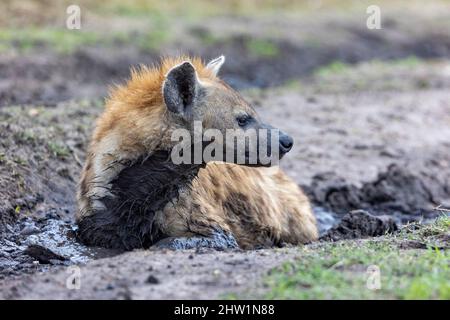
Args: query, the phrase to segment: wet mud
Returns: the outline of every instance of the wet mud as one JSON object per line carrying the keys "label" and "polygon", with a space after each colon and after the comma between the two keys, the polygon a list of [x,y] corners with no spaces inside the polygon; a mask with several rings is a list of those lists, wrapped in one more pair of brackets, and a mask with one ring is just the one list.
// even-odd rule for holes
{"label": "wet mud", "polygon": [[339,223],[326,232],[319,240],[324,241],[336,241],[348,239],[357,239],[380,236],[397,231],[399,228],[392,217],[387,215],[377,216],[372,215],[363,210],[354,210],[343,216]]}
{"label": "wet mud", "polygon": [[76,238],[76,230],[72,221],[65,221],[52,210],[42,218],[38,219],[35,217],[27,217],[20,219],[12,225],[8,224],[8,230],[4,233],[0,239],[0,279],[20,275],[25,273],[44,272],[56,266],[66,266],[76,264],[83,264],[95,258],[97,259],[117,255],[122,251],[83,246]]}
{"label": "wet mud", "polygon": [[445,200],[450,198],[449,174],[439,170],[434,165],[434,170],[421,170],[417,167],[409,168],[393,163],[387,167],[385,171],[379,173],[373,181],[365,182],[360,188],[348,183],[343,179],[330,172],[313,176],[313,182],[307,189],[313,202],[318,204],[337,214],[344,214],[355,209],[364,209],[376,214],[393,214],[399,223],[404,223],[422,218],[429,219],[435,218],[440,212],[435,208]]}

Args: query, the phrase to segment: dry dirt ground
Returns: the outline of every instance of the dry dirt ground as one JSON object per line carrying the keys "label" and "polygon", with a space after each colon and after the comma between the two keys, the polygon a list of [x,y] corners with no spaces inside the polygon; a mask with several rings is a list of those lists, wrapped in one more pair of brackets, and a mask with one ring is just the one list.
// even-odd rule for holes
{"label": "dry dirt ground", "polygon": [[[356,209],[363,209],[375,215],[389,215],[398,226],[410,221],[429,220],[437,215],[436,206],[450,208],[450,34],[424,24],[412,32],[399,21],[390,21],[386,32],[375,35],[347,23],[330,23],[339,41],[330,41],[329,27],[315,31],[322,43],[303,41],[287,31],[304,27],[307,23],[295,25],[279,20],[250,22],[244,19],[225,17],[210,22],[207,29],[192,26],[176,41],[164,48],[169,53],[180,47],[208,58],[224,53],[229,55],[222,76],[243,93],[265,119],[292,135],[295,140],[295,147],[283,160],[281,165],[292,178],[305,189],[312,200],[322,234],[338,223],[344,214]],[[290,248],[221,252],[202,250],[181,252],[144,250],[123,253],[81,246],[74,238],[75,187],[94,119],[100,112],[107,85],[126,78],[130,65],[154,62],[160,52],[156,50],[145,51],[121,43],[111,47],[96,46],[61,55],[44,46],[32,53],[7,53],[0,57],[0,248],[0,299],[36,298],[99,298],[103,299],[182,298],[215,298],[246,291],[257,284],[269,271],[284,261],[302,259],[300,248]],[[270,41],[278,50],[275,54],[261,44],[248,47],[253,32],[259,33],[267,23],[281,30]],[[81,290],[69,290],[66,285],[75,264],[81,271]],[[232,23],[233,27],[221,39],[210,39],[223,25]],[[351,64],[333,63],[336,59]]]}
{"label": "dry dirt ground", "polygon": [[123,254],[104,260],[94,261],[87,266],[82,266],[80,270],[81,274],[80,290],[68,290],[66,285],[67,280],[74,271],[62,269],[55,274],[43,274],[37,279],[33,276],[27,276],[19,280],[13,281],[2,287],[1,299],[40,299],[44,297],[50,299],[206,299],[226,297],[227,293],[237,292],[246,286],[256,283],[267,270],[277,266],[280,261],[287,261],[299,256],[299,251],[295,249],[288,249],[230,252],[214,252],[196,253],[190,250],[185,252],[141,250]]}

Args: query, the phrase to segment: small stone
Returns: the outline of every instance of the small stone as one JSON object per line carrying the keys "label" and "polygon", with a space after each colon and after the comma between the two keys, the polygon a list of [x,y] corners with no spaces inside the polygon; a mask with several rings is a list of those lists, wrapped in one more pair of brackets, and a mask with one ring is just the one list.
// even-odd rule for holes
{"label": "small stone", "polygon": [[34,117],[38,115],[39,114],[39,110],[35,108],[31,108],[28,113],[30,115],[28,116]]}
{"label": "small stone", "polygon": [[157,278],[153,275],[149,275],[147,279],[146,278],[146,283],[151,284],[159,284],[160,282],[158,278]]}
{"label": "small stone", "polygon": [[60,255],[45,247],[44,247],[40,245],[34,244],[28,246],[24,253],[35,259],[40,263],[45,264],[54,264],[58,261],[64,261],[68,260],[67,258]]}
{"label": "small stone", "polygon": [[109,284],[106,286],[106,290],[113,290],[114,289],[114,285],[113,284]]}
{"label": "small stone", "polygon": [[39,233],[40,230],[36,226],[28,225],[29,226],[25,226],[20,232],[20,234],[26,236],[34,234]]}
{"label": "small stone", "polygon": [[308,98],[307,96],[307,101],[310,103],[316,103],[317,101],[317,99],[313,96],[309,96]]}

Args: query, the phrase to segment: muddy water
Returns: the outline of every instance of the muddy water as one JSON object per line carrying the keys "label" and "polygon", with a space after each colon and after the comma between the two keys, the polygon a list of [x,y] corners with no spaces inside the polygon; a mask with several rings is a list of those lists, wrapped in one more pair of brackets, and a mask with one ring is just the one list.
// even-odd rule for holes
{"label": "muddy water", "polygon": [[75,236],[76,228],[74,224],[70,222],[62,220],[50,212],[45,219],[37,220],[29,217],[19,220],[13,227],[9,226],[8,234],[3,237],[0,241],[0,278],[23,273],[48,270],[51,266],[62,265],[83,264],[93,259],[108,257],[121,253],[120,251],[101,248],[97,248],[87,247],[77,241]]}
{"label": "muddy water", "polygon": [[338,215],[332,211],[319,206],[313,206],[313,211],[316,217],[320,236],[324,235],[326,232],[338,223],[340,219]]}

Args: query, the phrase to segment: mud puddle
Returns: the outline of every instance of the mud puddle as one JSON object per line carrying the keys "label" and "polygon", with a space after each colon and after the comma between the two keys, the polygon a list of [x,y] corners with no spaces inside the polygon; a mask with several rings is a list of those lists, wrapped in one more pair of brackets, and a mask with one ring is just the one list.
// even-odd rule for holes
{"label": "mud puddle", "polygon": [[8,225],[6,234],[0,240],[0,278],[41,271],[47,271],[55,266],[66,266],[76,264],[84,264],[91,260],[101,258],[110,257],[121,253],[121,251],[99,248],[87,247],[77,241],[75,236],[76,228],[72,222],[62,220],[54,212],[50,212],[43,219],[34,219],[30,217],[23,218],[19,220],[12,226]]}

